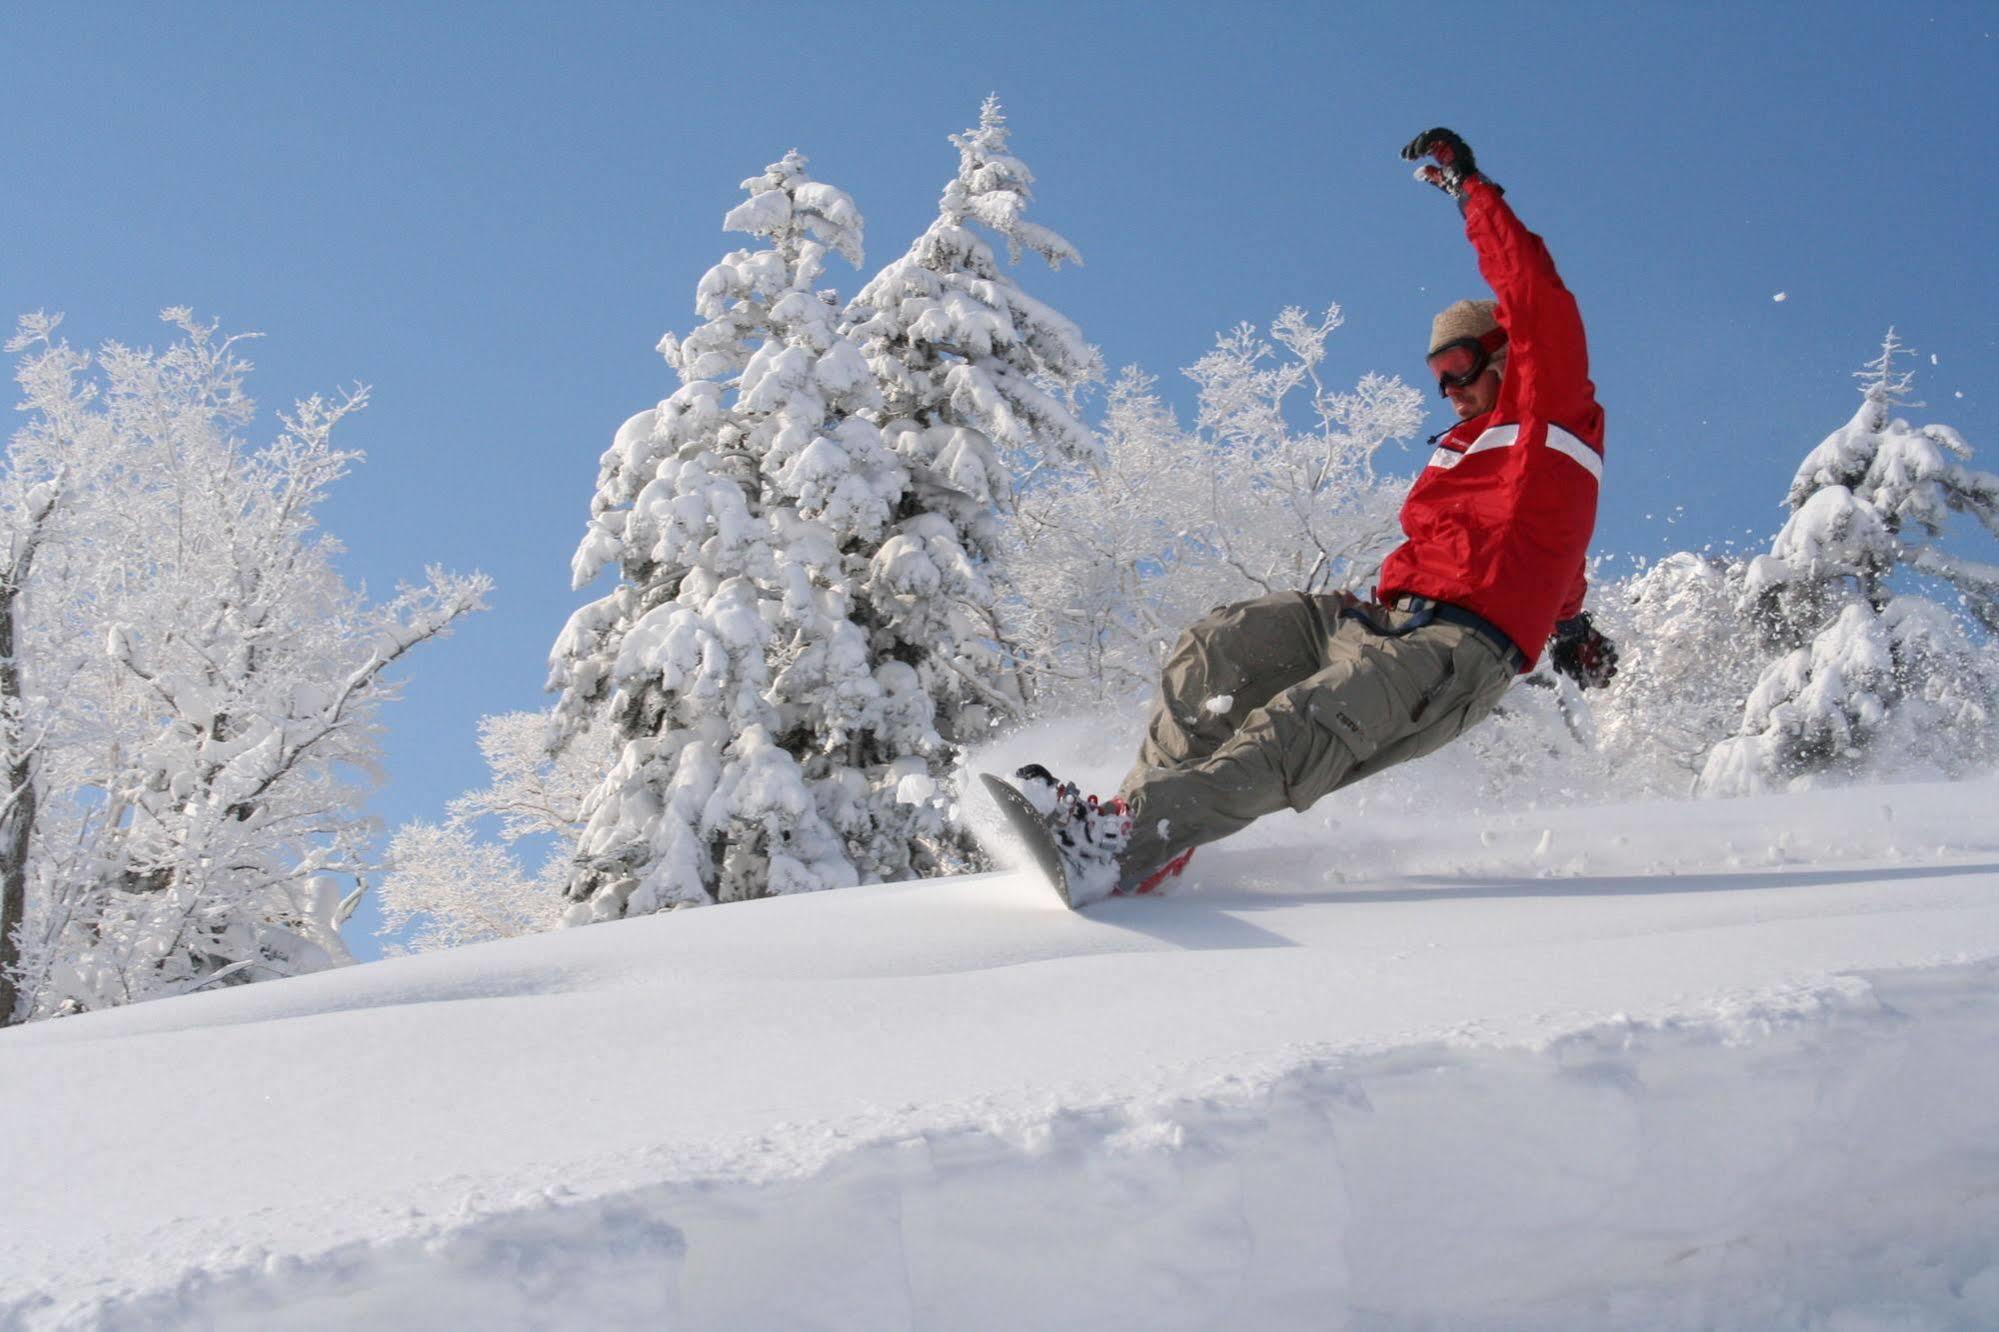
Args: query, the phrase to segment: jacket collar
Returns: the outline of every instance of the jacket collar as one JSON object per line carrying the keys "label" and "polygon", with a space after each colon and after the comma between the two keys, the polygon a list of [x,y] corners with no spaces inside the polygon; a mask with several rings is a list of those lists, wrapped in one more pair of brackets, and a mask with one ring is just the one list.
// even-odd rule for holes
{"label": "jacket collar", "polygon": [[1444,443],[1460,447],[1468,445],[1499,419],[1499,409],[1497,405],[1488,412],[1453,425],[1439,437]]}

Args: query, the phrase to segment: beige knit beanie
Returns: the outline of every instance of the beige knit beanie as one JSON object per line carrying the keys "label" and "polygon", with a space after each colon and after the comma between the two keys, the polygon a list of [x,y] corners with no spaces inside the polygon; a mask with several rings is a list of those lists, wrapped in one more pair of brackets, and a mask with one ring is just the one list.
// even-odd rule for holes
{"label": "beige knit beanie", "polygon": [[[1480,337],[1499,326],[1496,314],[1497,302],[1493,300],[1461,300],[1441,311],[1433,320],[1430,355],[1447,343],[1463,338]],[[1504,346],[1494,356],[1495,361],[1505,354]]]}

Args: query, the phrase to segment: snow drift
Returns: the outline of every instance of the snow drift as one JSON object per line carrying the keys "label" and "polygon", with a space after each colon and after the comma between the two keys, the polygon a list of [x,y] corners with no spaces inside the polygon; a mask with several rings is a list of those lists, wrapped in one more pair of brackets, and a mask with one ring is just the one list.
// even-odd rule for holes
{"label": "snow drift", "polygon": [[1988,818],[1999,784],[1984,781],[1717,802],[1456,813],[1448,822],[1383,812],[1278,818],[1201,855],[1175,895],[1068,913],[1012,873],[889,885],[645,918],[32,1026],[0,1037],[5,1176],[23,1200],[0,1225],[0,1323],[24,1327],[1743,1327],[1976,1327],[1999,1314],[1999,834]]}

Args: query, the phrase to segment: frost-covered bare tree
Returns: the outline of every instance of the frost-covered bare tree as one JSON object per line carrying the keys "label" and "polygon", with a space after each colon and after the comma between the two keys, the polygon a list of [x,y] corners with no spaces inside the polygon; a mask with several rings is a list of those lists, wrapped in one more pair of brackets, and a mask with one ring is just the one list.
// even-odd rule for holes
{"label": "frost-covered bare tree", "polygon": [[1621,646],[1616,682],[1589,700],[1606,769],[1624,791],[1684,795],[1698,776],[1712,747],[1739,728],[1745,703],[1764,664],[1756,650],[1757,633],[1741,606],[1747,562],[1718,555],[1678,551],[1623,580],[1600,588],[1593,613],[1599,627]]}
{"label": "frost-covered bare tree", "polygon": [[[391,948],[424,952],[555,928],[559,923],[570,869],[569,853],[584,825],[582,809],[614,757],[605,736],[593,730],[552,753],[546,744],[550,719],[547,712],[514,712],[481,719],[478,742],[491,779],[486,786],[453,799],[443,824],[414,821],[400,828],[388,847],[389,870],[377,889],[383,911],[382,936],[402,936]],[[522,861],[523,852],[539,853],[539,862],[532,871]]]}
{"label": "frost-covered bare tree", "polygon": [[49,538],[62,502],[60,465],[50,469],[24,460],[8,468],[0,508],[6,542],[5,563],[0,568],[0,745],[4,745],[5,806],[0,806],[0,1025],[5,1025],[20,1005],[21,937],[32,885],[34,836],[41,807],[39,762],[47,739],[49,700],[30,692],[30,679],[23,665],[28,631],[25,597],[37,553]]}
{"label": "frost-covered bare tree", "polygon": [[1184,628],[1214,606],[1279,591],[1364,590],[1399,535],[1397,515],[1403,485],[1377,476],[1375,458],[1386,442],[1413,437],[1422,422],[1420,395],[1396,378],[1368,373],[1349,391],[1333,390],[1320,377],[1328,338],[1343,322],[1335,306],[1316,319],[1294,307],[1281,312],[1267,335],[1247,323],[1217,337],[1215,348],[1185,372],[1199,387],[1194,427],[1184,427],[1157,393],[1155,381],[1133,367],[1112,386],[1100,434],[1107,455],[1102,465],[1044,477],[1020,499],[1007,560],[1019,595],[1009,603],[1009,630],[1032,655],[1050,706],[1088,705],[1151,690],[1164,654]]}
{"label": "frost-covered bare tree", "polygon": [[[1914,376],[1898,364],[1909,351],[1891,328],[1879,356],[1860,372],[1862,403],[1852,419],[1810,452],[1797,471],[1786,500],[1791,513],[1768,553],[1750,562],[1744,602],[1774,655],[1748,698],[1738,734],[1717,745],[1704,765],[1702,787],[1720,793],[1751,790],[1853,769],[1865,761],[1916,757],[1948,771],[1990,757],[1994,698],[1988,651],[1967,632],[1966,615],[1989,632],[1999,627],[1999,568],[1955,555],[1942,547],[1949,516],[1962,513],[1999,535],[1999,476],[1968,466],[1973,450],[1951,426],[1913,426],[1894,412],[1907,403]],[[1948,590],[1963,616],[1923,592],[1925,587]]]}
{"label": "frost-covered bare tree", "polygon": [[366,396],[300,401],[271,441],[254,447],[239,435],[254,417],[238,343],[179,309],[164,313],[181,337],[162,352],[108,343],[92,358],[56,338],[56,318],[27,317],[13,342],[28,421],[10,441],[6,482],[9,564],[8,768],[16,780],[5,844],[17,853],[4,878],[19,889],[14,1017],[83,1010],[324,967],[348,959],[335,929],[344,909],[338,880],[370,868],[358,781],[376,765],[379,709],[398,692],[390,671],[414,648],[481,604],[487,580],[438,572],[382,604],[370,604],[337,574],[338,543],[317,528],[316,510],[359,455],[333,445],[334,429]]}

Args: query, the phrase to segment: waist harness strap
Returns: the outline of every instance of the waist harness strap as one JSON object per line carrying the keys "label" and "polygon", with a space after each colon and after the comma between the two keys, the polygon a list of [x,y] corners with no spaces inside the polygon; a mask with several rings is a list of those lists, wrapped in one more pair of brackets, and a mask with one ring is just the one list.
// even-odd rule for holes
{"label": "waist harness strap", "polygon": [[[1489,621],[1473,612],[1452,604],[1417,596],[1403,596],[1395,603],[1397,608],[1423,617],[1421,622],[1440,621],[1464,626],[1488,640],[1517,674],[1526,668],[1526,654],[1502,631]],[[1419,627],[1413,622],[1408,628]]]}

